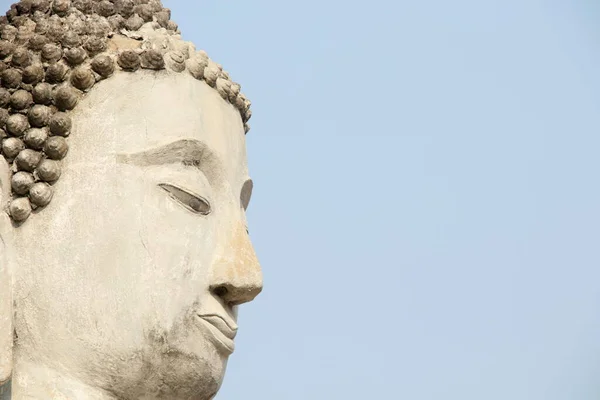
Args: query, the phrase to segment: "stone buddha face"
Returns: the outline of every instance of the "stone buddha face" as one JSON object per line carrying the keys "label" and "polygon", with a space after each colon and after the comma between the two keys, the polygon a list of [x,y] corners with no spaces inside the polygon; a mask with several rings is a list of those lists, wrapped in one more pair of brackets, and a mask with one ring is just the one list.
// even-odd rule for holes
{"label": "stone buddha face", "polygon": [[[245,213],[253,190],[246,161],[245,126],[238,109],[224,99],[224,95],[193,75],[157,69],[140,69],[133,73],[119,72],[95,84],[69,113],[71,120],[68,156],[61,161],[61,178],[52,184],[53,196],[51,203],[35,210],[25,222],[16,222],[3,212],[0,218],[0,321],[11,327],[12,350],[6,346],[8,329],[0,330],[0,381],[11,375],[13,399],[213,399],[222,382],[227,360],[233,352],[238,306],[254,299],[262,289],[261,269],[249,238]],[[0,157],[0,173],[3,207],[8,210],[14,186],[14,168],[5,157]]]}

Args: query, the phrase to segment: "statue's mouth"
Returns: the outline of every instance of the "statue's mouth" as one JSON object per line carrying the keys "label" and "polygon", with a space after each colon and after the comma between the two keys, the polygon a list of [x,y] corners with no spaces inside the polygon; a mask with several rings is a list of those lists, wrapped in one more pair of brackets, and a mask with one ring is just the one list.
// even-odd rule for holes
{"label": "statue's mouth", "polygon": [[238,329],[237,325],[233,321],[229,321],[220,315],[214,314],[199,315],[198,316],[200,321],[206,326],[212,335],[216,346],[220,348],[224,351],[230,354],[233,353],[235,347],[234,342]]}

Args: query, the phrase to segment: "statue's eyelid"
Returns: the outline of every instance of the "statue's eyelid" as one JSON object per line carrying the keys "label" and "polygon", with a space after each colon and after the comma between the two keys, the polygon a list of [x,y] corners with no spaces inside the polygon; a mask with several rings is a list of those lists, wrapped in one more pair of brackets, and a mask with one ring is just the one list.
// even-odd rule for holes
{"label": "statue's eyelid", "polygon": [[198,214],[207,215],[211,212],[210,202],[201,196],[192,193],[188,190],[166,183],[162,183],[157,185],[164,190],[174,199],[188,210]]}

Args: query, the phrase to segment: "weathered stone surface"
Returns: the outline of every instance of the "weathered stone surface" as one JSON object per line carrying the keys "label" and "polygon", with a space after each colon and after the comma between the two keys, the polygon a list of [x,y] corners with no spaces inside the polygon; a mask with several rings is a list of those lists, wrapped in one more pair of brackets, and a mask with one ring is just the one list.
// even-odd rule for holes
{"label": "weathered stone surface", "polygon": [[[23,0],[12,7],[0,25],[0,204],[0,236],[4,251],[0,252],[0,385],[12,378],[12,400],[62,398],[106,400],[147,398],[162,399],[213,399],[221,383],[237,330],[235,306],[253,300],[262,290],[262,272],[245,227],[244,213],[253,187],[248,177],[245,143],[251,104],[221,66],[182,40],[168,10],[157,0]],[[0,396],[6,396],[6,386],[0,386]]]}

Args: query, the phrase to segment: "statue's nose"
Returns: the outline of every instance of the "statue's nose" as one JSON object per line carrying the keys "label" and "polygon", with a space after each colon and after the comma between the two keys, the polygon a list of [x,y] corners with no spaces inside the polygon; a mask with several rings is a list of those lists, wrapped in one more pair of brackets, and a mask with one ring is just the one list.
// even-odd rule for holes
{"label": "statue's nose", "polygon": [[232,306],[241,304],[252,301],[262,290],[263,284],[262,271],[258,260],[248,234],[243,226],[241,226],[235,229],[228,242],[223,253],[216,262],[214,266],[212,280],[210,287],[211,291],[217,296],[223,299],[225,303]]}

